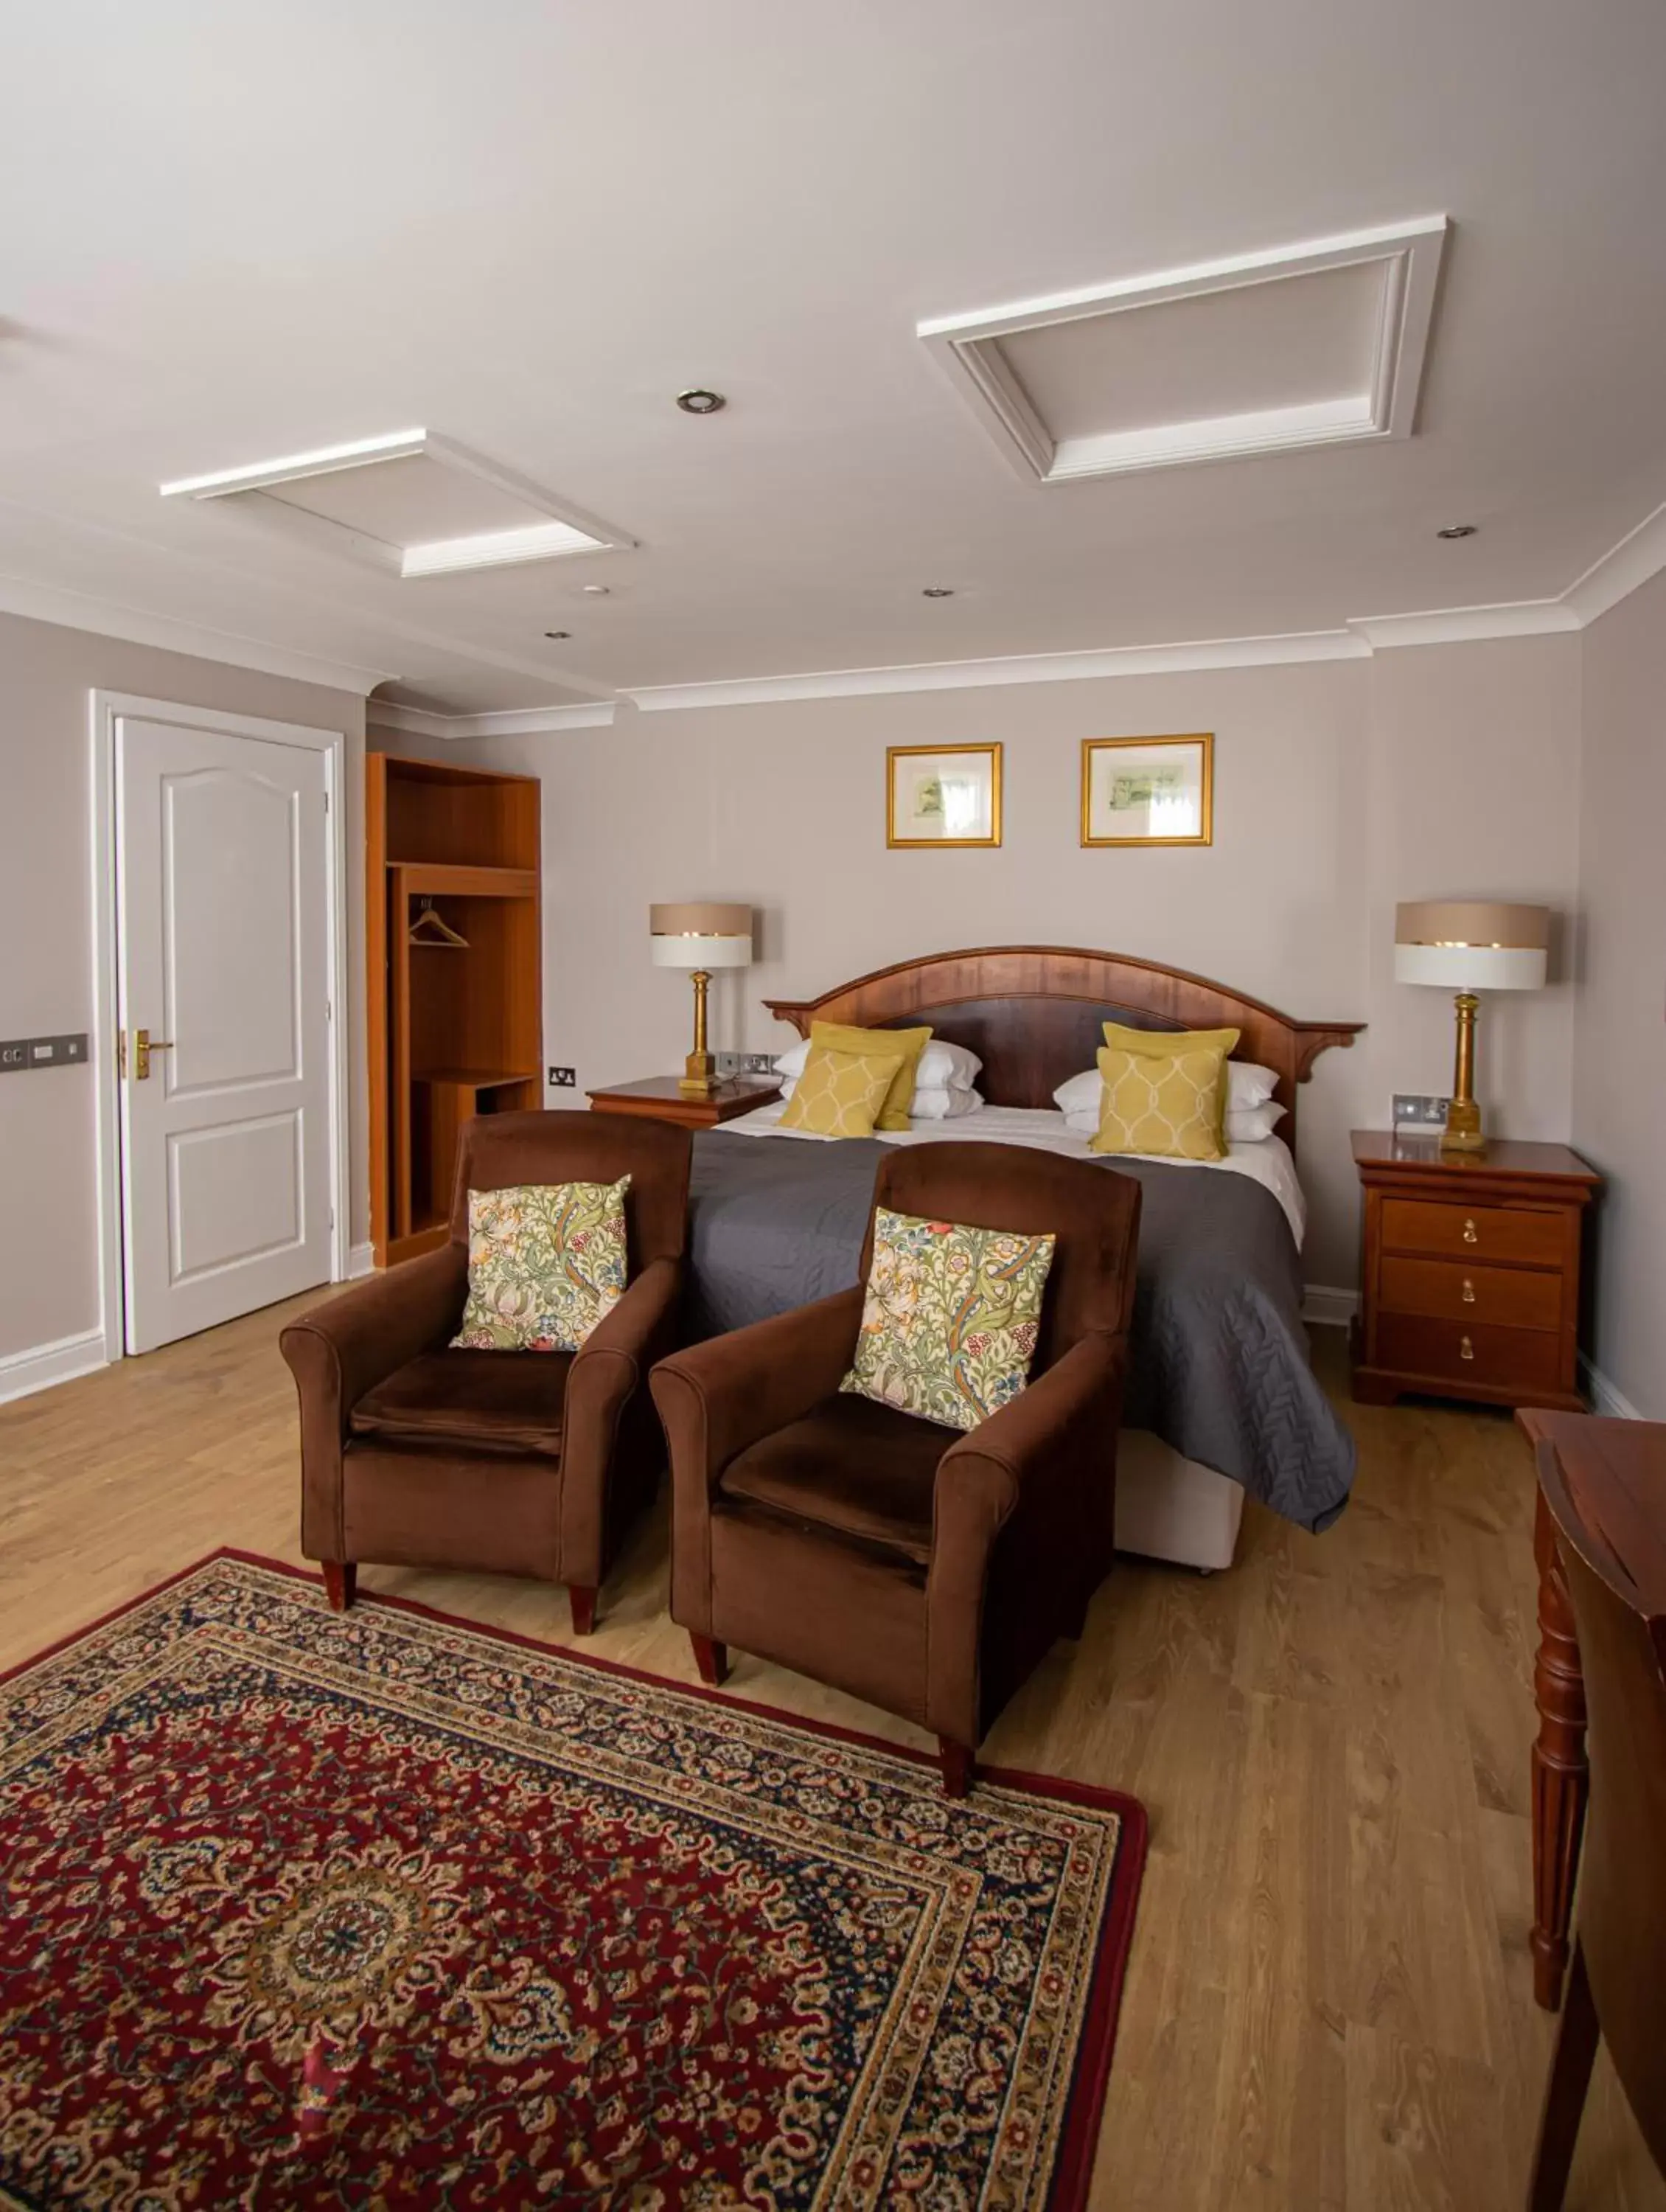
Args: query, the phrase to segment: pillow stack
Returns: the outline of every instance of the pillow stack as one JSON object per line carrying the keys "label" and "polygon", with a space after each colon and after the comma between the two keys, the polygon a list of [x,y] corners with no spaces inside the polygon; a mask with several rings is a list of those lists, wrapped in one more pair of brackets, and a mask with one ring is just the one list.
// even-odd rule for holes
{"label": "pillow stack", "polygon": [[1278,1079],[1274,1072],[1254,1063],[1233,1063],[1228,1057],[1239,1041],[1239,1030],[1164,1031],[1134,1029],[1107,1021],[1097,1067],[1060,1086],[1054,1095],[1069,1128],[1088,1134],[1090,1150],[1208,1162],[1225,1158],[1229,1145],[1257,1142],[1270,1135],[1284,1110],[1271,1097]]}
{"label": "pillow stack", "polygon": [[[787,1103],[780,1127],[824,1135],[857,1135],[906,1131],[915,1121],[950,1118],[973,1110],[984,1102],[972,1085],[983,1063],[965,1048],[934,1040],[929,1027],[879,1030],[816,1021],[809,1038],[773,1062]],[[892,1061],[892,1072],[867,1123],[862,1126],[869,1102],[849,1065],[833,1066],[828,1056],[869,1062]],[[837,1089],[840,1110],[830,1112],[827,1097]]]}

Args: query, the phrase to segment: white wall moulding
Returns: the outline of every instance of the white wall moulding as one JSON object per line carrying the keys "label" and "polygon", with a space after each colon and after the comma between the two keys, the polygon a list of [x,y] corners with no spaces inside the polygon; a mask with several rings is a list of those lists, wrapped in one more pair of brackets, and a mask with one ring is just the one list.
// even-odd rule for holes
{"label": "white wall moulding", "polygon": [[335,661],[270,642],[185,622],[149,610],[129,606],[15,576],[0,574],[0,612],[361,696],[396,677],[398,672]]}
{"label": "white wall moulding", "polygon": [[1553,599],[1425,611],[1378,617],[1349,617],[1348,628],[1367,642],[1373,650],[1577,631],[1581,626],[1580,617],[1564,599]]}
{"label": "white wall moulding", "polygon": [[1347,1287],[1311,1284],[1304,1285],[1302,1319],[1314,1326],[1349,1327],[1359,1310],[1360,1299],[1358,1291]]}
{"label": "white wall moulding", "polygon": [[1062,653],[628,689],[621,693],[645,712],[849,696],[1165,673],[1370,657],[1371,647],[1341,629],[1283,635]]}
{"label": "white wall moulding", "polygon": [[356,1280],[374,1272],[374,1248],[371,1243],[354,1244],[348,1253],[345,1279]]}
{"label": "white wall moulding", "polygon": [[1579,1360],[1582,1379],[1594,1413],[1611,1418],[1639,1420],[1645,1417],[1587,1356],[1582,1352]]}
{"label": "white wall moulding", "polygon": [[1408,438],[1413,432],[1448,218],[1433,216],[919,323],[916,332],[1019,474],[1045,483],[1363,440]]}
{"label": "white wall moulding", "polygon": [[1666,568],[1666,503],[1662,504],[1574,581],[1562,598],[1582,623],[1590,623]]}
{"label": "white wall moulding", "polygon": [[543,707],[451,714],[372,700],[366,709],[367,727],[445,741],[537,734],[580,728],[609,726],[615,720],[615,702],[610,700],[559,703]]}
{"label": "white wall moulding", "polygon": [[0,1358],[0,1403],[4,1403],[93,1372],[107,1364],[102,1329],[94,1329]]}
{"label": "white wall moulding", "polygon": [[233,498],[271,500],[336,530],[360,557],[406,579],[632,547],[633,539],[454,440],[417,428],[173,481],[158,487],[162,497],[209,501]]}

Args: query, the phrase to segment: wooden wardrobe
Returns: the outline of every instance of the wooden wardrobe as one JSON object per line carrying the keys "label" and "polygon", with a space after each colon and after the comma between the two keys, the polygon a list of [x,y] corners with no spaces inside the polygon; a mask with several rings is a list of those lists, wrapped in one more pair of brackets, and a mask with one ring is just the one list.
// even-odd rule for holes
{"label": "wooden wardrobe", "polygon": [[457,1129],[473,1114],[534,1108],[542,1103],[539,781],[380,753],[367,755],[367,916],[373,1243],[378,1266],[394,1264],[438,1247],[447,1235]]}

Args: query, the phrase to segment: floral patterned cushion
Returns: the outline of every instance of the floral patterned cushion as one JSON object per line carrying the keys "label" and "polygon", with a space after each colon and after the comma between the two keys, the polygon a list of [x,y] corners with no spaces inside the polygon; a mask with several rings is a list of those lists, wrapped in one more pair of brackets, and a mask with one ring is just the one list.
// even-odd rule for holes
{"label": "floral patterned cushion", "polygon": [[624,1197],[632,1180],[627,1175],[613,1185],[579,1182],[548,1186],[521,1186],[469,1193],[469,1294],[454,1349],[577,1351],[622,1295],[627,1283],[627,1237]]}
{"label": "floral patterned cushion", "polygon": [[839,1388],[961,1431],[972,1429],[1024,1389],[1034,1354],[1042,1301],[1057,1239],[908,1217],[879,1207],[875,1213],[873,1252],[854,1363]]}

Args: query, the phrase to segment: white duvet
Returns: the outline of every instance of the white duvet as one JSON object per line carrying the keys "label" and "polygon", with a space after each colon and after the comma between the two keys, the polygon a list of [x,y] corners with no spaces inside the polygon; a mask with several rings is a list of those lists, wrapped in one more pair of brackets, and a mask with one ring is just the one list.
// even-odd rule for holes
{"label": "white duvet", "polygon": [[[984,1104],[977,1110],[951,1120],[916,1121],[906,1131],[875,1133],[880,1142],[900,1145],[978,1140],[1013,1144],[1075,1158],[1089,1158],[1087,1136],[1067,1128],[1063,1113],[1050,1109],[1021,1109]],[[1151,1156],[1157,1164],[1194,1168],[1210,1173],[1237,1173],[1257,1181],[1270,1191],[1284,1212],[1299,1249],[1305,1238],[1306,1204],[1291,1152],[1280,1137],[1273,1135],[1251,1143],[1229,1145],[1227,1158],[1217,1162],[1186,1162]],[[777,1135],[819,1143],[840,1141],[807,1132],[778,1127],[787,1102],[779,1100],[722,1125],[724,1133],[753,1136]]]}

